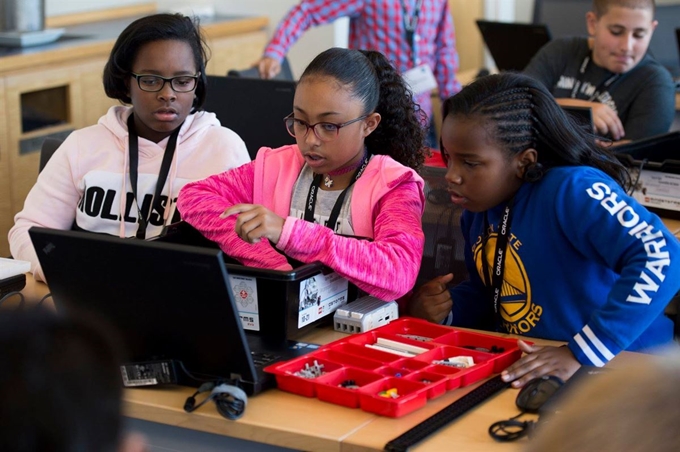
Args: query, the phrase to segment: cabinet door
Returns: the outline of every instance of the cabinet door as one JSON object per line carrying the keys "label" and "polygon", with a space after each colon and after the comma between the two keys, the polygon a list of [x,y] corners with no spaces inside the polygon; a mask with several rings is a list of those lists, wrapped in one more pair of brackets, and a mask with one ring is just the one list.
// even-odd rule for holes
{"label": "cabinet door", "polygon": [[13,214],[22,209],[25,197],[37,179],[41,143],[47,135],[63,136],[69,132],[82,126],[82,98],[77,65],[55,65],[43,68],[9,73],[5,78],[5,96],[7,116],[8,157],[10,169],[11,200]]}
{"label": "cabinet door", "polygon": [[208,33],[208,43],[210,50],[211,57],[208,63],[207,69],[207,73],[211,75],[226,75],[229,70],[234,69],[244,69],[253,65],[261,56],[267,41],[267,36],[265,31],[257,31],[238,35],[211,39]]}

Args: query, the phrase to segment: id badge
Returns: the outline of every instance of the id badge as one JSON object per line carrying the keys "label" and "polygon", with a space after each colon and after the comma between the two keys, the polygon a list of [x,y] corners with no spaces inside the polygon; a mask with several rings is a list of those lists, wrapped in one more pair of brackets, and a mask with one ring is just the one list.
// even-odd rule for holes
{"label": "id badge", "polygon": [[437,82],[431,69],[428,65],[422,64],[403,73],[402,76],[407,83],[414,94],[420,94],[426,92],[430,92],[436,88],[437,88]]}

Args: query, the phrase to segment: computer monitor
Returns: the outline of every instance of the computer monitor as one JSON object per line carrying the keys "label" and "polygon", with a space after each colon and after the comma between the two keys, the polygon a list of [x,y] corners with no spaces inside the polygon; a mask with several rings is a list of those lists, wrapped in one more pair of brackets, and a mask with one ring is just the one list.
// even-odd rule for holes
{"label": "computer monitor", "polygon": [[273,148],[295,143],[295,139],[286,130],[283,118],[292,112],[296,82],[280,80],[267,80],[243,77],[223,76],[208,76],[207,93],[208,93],[204,107],[205,111],[214,112],[222,125],[234,131],[244,140],[251,158],[254,159],[259,149],[264,146]]}
{"label": "computer monitor", "polygon": [[551,39],[550,33],[545,25],[536,24],[513,23],[478,20],[476,22],[485,43],[499,71],[523,71],[537,51]]}

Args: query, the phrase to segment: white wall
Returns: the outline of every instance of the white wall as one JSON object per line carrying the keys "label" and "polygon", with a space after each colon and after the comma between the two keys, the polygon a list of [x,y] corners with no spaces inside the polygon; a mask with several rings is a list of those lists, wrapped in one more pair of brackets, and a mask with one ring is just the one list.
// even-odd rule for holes
{"label": "white wall", "polygon": [[96,10],[105,9],[143,3],[147,3],[148,0],[45,0],[45,12],[46,16],[50,16],[68,14]]}

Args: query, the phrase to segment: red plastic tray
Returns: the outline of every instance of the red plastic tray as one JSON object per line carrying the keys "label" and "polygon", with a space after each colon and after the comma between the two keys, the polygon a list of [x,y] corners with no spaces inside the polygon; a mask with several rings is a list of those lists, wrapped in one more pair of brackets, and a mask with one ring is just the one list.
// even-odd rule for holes
{"label": "red plastic tray", "polygon": [[[442,395],[447,391],[468,385],[501,371],[520,358],[521,353],[515,340],[433,324],[419,319],[404,317],[377,329],[338,340],[302,357],[268,366],[264,370],[275,375],[279,389],[308,397],[316,397],[323,401],[391,417],[400,417],[425,405],[428,400]],[[383,339],[425,349],[422,353],[406,357],[367,347]],[[465,369],[435,362],[458,356],[468,356],[473,358],[475,364]],[[314,378],[306,378],[298,373],[308,366],[314,366],[315,361],[321,368],[320,375]]]}

